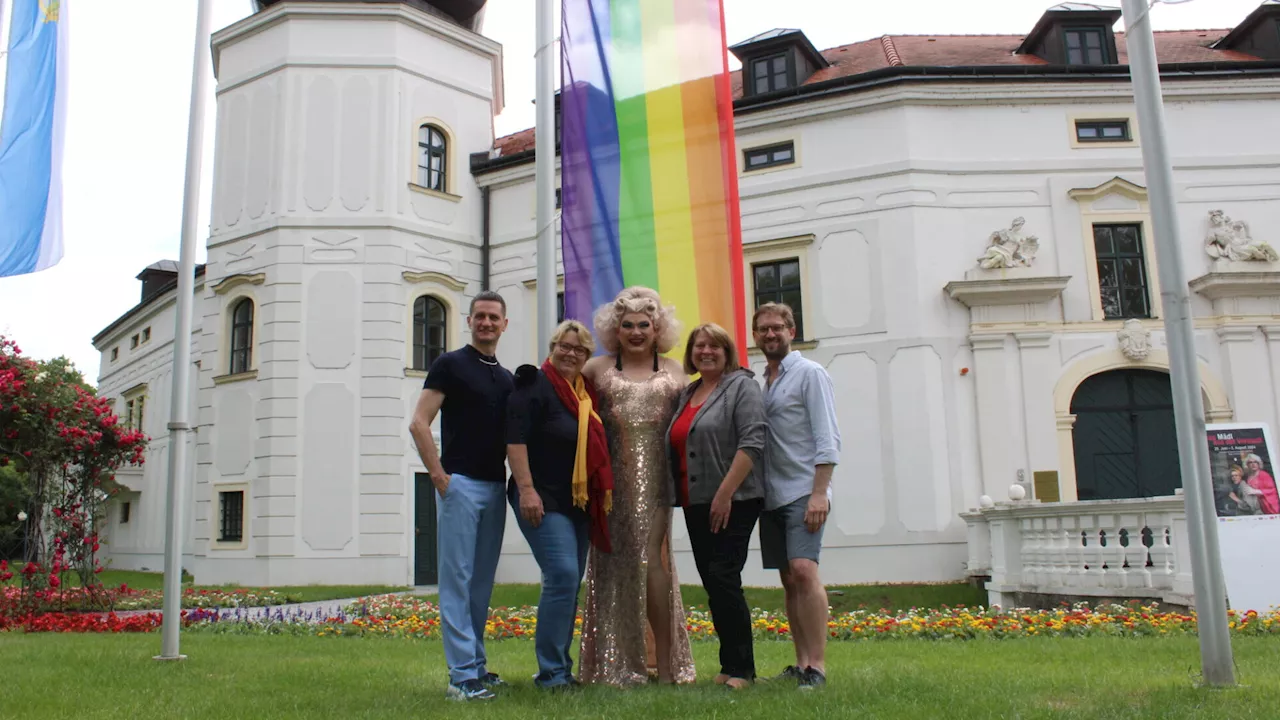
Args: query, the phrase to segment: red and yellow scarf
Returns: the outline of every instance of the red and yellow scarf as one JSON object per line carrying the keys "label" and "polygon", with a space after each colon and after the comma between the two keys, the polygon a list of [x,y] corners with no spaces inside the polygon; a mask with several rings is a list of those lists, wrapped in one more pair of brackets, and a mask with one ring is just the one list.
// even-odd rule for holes
{"label": "red and yellow scarf", "polygon": [[572,483],[572,499],[575,506],[586,510],[590,521],[590,540],[597,548],[607,553],[612,551],[607,518],[612,506],[613,475],[606,434],[601,420],[594,408],[598,402],[594,387],[579,374],[572,387],[547,359],[541,368],[565,408],[578,419],[578,436]]}

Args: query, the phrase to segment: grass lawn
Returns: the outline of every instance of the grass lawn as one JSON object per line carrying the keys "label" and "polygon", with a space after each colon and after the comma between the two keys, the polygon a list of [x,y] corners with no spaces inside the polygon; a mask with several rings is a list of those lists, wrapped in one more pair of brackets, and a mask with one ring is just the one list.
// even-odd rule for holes
{"label": "grass lawn", "polygon": [[[1242,688],[1212,692],[1193,686],[1199,660],[1195,638],[1038,638],[960,643],[901,641],[834,643],[828,650],[830,685],[822,691],[804,695],[789,687],[762,684],[744,693],[731,693],[708,683],[717,668],[715,643],[694,644],[700,679],[698,687],[617,690],[593,687],[571,695],[546,695],[533,688],[528,679],[536,667],[531,640],[489,642],[490,666],[513,683],[495,702],[462,706],[444,702],[444,663],[439,642],[276,636],[190,635],[183,638],[184,663],[159,663],[150,659],[160,648],[160,635],[0,634],[6,676],[0,701],[5,718],[352,718],[378,717],[631,718],[751,718],[864,717],[887,718],[1273,718],[1280,703],[1280,644],[1269,638],[1237,638],[1234,645]],[[789,643],[756,643],[757,661],[763,673],[774,673],[792,659]]]}
{"label": "grass lawn", "polygon": [[[938,608],[944,606],[985,606],[987,598],[984,590],[960,583],[935,585],[880,585],[828,586],[829,600],[834,612],[840,613],[861,609],[876,611],[884,608],[892,611],[920,607]],[[537,605],[540,589],[538,585],[502,584],[496,586],[491,603],[492,607],[516,607]],[[750,606],[763,609],[780,611],[784,609],[783,592],[781,588],[745,588],[746,598]],[[707,597],[701,585],[681,585],[682,598],[686,606],[707,607]],[[585,599],[585,585],[580,595],[580,603]]]}

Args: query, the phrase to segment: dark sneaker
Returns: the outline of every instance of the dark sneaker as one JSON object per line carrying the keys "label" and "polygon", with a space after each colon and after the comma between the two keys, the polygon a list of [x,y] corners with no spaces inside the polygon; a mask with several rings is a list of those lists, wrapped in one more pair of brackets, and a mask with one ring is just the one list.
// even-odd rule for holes
{"label": "dark sneaker", "polygon": [[787,666],[781,673],[769,679],[772,681],[793,680],[799,681],[803,679],[804,675],[804,671],[795,666]]}
{"label": "dark sneaker", "polygon": [[812,667],[808,667],[803,672],[803,674],[799,681],[799,689],[807,691],[822,687],[826,685],[826,678],[824,673]]}
{"label": "dark sneaker", "polygon": [[477,679],[472,679],[456,684],[449,684],[446,693],[446,697],[451,700],[458,701],[491,700],[497,697]]}
{"label": "dark sneaker", "polygon": [[485,687],[490,689],[503,686],[507,685],[496,673],[490,672],[480,678],[479,682]]}

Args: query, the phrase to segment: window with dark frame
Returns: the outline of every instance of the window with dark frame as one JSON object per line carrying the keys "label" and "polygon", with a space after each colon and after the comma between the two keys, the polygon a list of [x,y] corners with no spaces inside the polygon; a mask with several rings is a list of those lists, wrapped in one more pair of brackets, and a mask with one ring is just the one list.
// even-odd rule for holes
{"label": "window with dark frame", "polygon": [[418,156],[418,185],[427,189],[440,192],[447,192],[447,140],[443,130],[433,125],[426,124],[419,127]]}
{"label": "window with dark frame", "polygon": [[125,524],[129,523],[131,516],[131,503],[126,501],[121,503],[120,508],[120,515],[119,524]]}
{"label": "window with dark frame", "polygon": [[794,142],[787,142],[758,148],[752,148],[744,150],[744,159],[745,171],[750,171],[795,163]]}
{"label": "window with dark frame", "polygon": [[131,337],[131,349],[136,349],[139,345],[140,340],[139,335],[136,334]]}
{"label": "window with dark frame", "polygon": [[229,374],[234,375],[248,372],[252,366],[252,345],[254,304],[250,298],[243,298],[234,307],[232,314],[230,360]]}
{"label": "window with dark frame", "polygon": [[413,314],[413,370],[428,371],[435,360],[445,352],[447,333],[447,315],[444,303],[432,296],[424,295],[415,299]]}
{"label": "window with dark frame", "polygon": [[755,309],[768,302],[778,302],[787,304],[793,310],[796,324],[796,341],[802,341],[804,337],[802,314],[801,285],[800,267],[798,257],[789,259],[752,264],[754,304]]}
{"label": "window with dark frame", "polygon": [[1127,142],[1132,140],[1128,120],[1098,120],[1096,121],[1077,121],[1075,125],[1076,138],[1079,142],[1087,143]]}
{"label": "window with dark frame", "polygon": [[139,395],[126,401],[125,406],[126,411],[125,424],[129,429],[140,431],[143,429],[145,402],[145,395]]}
{"label": "window with dark frame", "polygon": [[563,322],[565,319],[565,293],[561,291],[557,293],[557,323]]}
{"label": "window with dark frame", "polygon": [[142,343],[150,342],[151,336],[151,329],[152,328],[148,327],[143,330],[141,339]]}
{"label": "window with dark frame", "polygon": [[224,491],[219,493],[219,542],[238,542],[243,539],[244,491]]}
{"label": "window with dark frame", "polygon": [[1151,313],[1141,226],[1137,224],[1095,224],[1093,228],[1100,294],[1105,319],[1150,318]]}
{"label": "window with dark frame", "polygon": [[1110,63],[1106,46],[1106,32],[1104,28],[1098,27],[1078,27],[1063,29],[1066,54],[1066,64],[1071,65],[1104,65]]}
{"label": "window with dark frame", "polygon": [[113,347],[111,351],[110,358],[112,362],[117,361],[119,356],[119,347]]}
{"label": "window with dark frame", "polygon": [[756,59],[751,62],[751,75],[755,94],[761,94],[789,88],[791,84],[790,78],[789,55],[785,52],[762,58]]}

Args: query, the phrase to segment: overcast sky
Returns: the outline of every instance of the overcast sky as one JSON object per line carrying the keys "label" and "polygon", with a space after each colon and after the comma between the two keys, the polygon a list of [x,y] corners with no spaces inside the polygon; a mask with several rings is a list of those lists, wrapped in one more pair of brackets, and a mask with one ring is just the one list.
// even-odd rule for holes
{"label": "overcast sky", "polygon": [[[26,353],[39,359],[68,355],[92,382],[96,381],[99,357],[90,338],[139,301],[140,284],[133,278],[143,267],[159,259],[178,257],[196,0],[70,0],[70,91],[64,191],[65,213],[65,257],[59,265],[42,273],[0,279],[0,332],[16,339]],[[878,0],[726,0],[727,37],[731,44],[773,27],[800,28],[820,49],[890,34],[1021,34],[1029,31],[1052,0],[915,0],[890,3]],[[489,0],[484,32],[505,47],[506,109],[496,122],[499,136],[534,124],[534,0]],[[1232,28],[1263,0],[1198,0],[1180,5],[1158,5],[1153,12],[1155,29]],[[206,134],[198,262],[205,260],[203,233],[207,233],[213,145],[213,110],[211,102]],[[212,0],[215,30],[239,21],[250,12],[250,0]]]}

